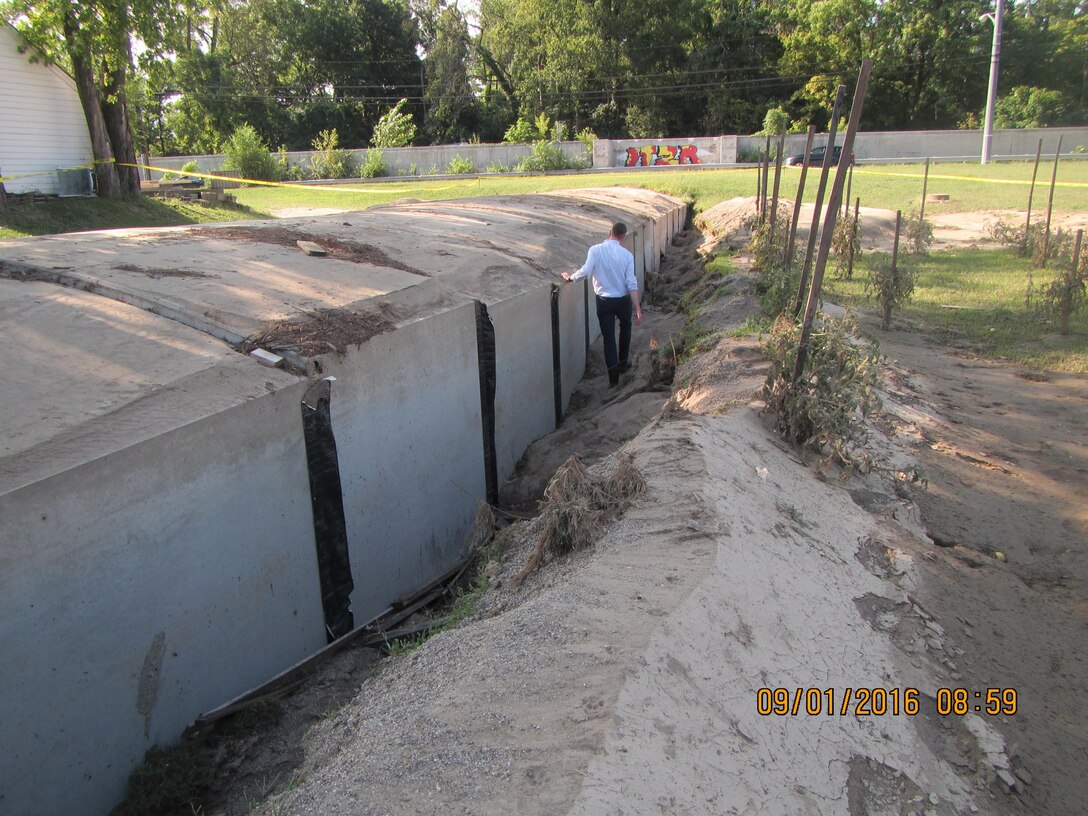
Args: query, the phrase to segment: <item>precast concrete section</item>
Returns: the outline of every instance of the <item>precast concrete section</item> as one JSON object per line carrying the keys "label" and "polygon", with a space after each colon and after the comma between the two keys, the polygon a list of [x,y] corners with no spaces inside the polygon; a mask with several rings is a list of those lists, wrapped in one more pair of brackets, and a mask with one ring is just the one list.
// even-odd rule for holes
{"label": "precast concrete section", "polygon": [[[494,374],[494,473],[502,482],[530,442],[556,428],[599,332],[587,282],[565,283],[559,273],[576,269],[616,219],[628,222],[640,281],[657,268],[663,246],[683,223],[683,203],[648,191],[608,189],[519,197],[402,204],[325,217],[173,229],[88,233],[0,242],[0,326],[3,432],[0,436],[0,648],[5,656],[0,710],[0,813],[18,816],[106,812],[123,796],[127,777],[151,746],[171,744],[193,719],[245,693],[322,648],[328,641],[330,584],[350,601],[349,626],[361,626],[462,559],[477,504],[488,496],[488,406],[480,373]],[[269,368],[229,345],[246,337],[287,361]],[[328,257],[308,257],[294,245],[303,238],[328,248]],[[494,353],[487,362],[480,343],[493,325]],[[313,397],[320,386],[325,413],[315,425]],[[374,330],[359,335],[351,319],[363,317]],[[341,572],[329,580],[329,552]]]}

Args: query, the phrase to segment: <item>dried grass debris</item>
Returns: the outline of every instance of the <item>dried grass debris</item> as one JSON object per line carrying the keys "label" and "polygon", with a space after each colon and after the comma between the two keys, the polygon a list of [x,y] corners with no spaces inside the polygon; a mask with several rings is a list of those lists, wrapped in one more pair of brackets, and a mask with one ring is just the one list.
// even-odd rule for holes
{"label": "dried grass debris", "polygon": [[274,323],[258,334],[248,338],[235,348],[246,355],[254,349],[261,348],[275,352],[287,351],[306,357],[332,352],[343,355],[352,344],[357,348],[363,343],[378,335],[394,330],[395,326],[380,314],[333,309],[321,309],[303,312],[305,320],[285,320]]}
{"label": "dried grass debris", "polygon": [[604,478],[595,478],[576,455],[572,455],[556,472],[545,491],[541,507],[542,526],[536,546],[525,567],[512,580],[512,585],[516,587],[532,572],[542,564],[546,555],[559,556],[591,546],[605,524],[623,513],[637,497],[646,491],[645,479],[630,456],[621,456],[612,472]]}

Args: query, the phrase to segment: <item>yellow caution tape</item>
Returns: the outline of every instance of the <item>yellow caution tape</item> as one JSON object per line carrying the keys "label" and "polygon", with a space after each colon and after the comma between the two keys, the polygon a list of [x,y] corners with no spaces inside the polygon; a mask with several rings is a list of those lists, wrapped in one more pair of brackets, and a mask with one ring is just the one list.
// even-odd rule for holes
{"label": "yellow caution tape", "polygon": [[[37,176],[50,175],[59,170],[69,171],[67,170],[93,169],[97,164],[109,162],[92,161],[92,162],[77,166],[65,168],[58,168],[33,172],[0,177],[0,183]],[[111,162],[114,160],[107,160]]]}
{"label": "yellow caution tape", "polygon": [[121,166],[133,167],[177,175],[183,175],[215,180],[220,180],[242,184],[296,189],[359,193],[403,193],[425,189],[431,191],[438,191],[479,184],[479,178],[467,183],[457,183],[438,188],[404,187],[399,188],[382,185],[367,187],[349,187],[342,185],[327,185],[292,183],[276,182],[257,180],[190,171],[182,171],[176,168],[165,168],[141,164],[117,163]]}

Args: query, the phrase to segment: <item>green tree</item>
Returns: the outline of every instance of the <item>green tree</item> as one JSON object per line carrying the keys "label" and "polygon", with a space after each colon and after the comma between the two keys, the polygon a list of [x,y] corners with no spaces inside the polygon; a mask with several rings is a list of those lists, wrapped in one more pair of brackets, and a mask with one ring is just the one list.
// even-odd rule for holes
{"label": "green tree", "polygon": [[375,127],[371,141],[372,146],[382,148],[411,146],[416,134],[416,127],[410,114],[402,111],[407,101],[403,97],[397,104],[383,115]]}
{"label": "green tree", "polygon": [[220,140],[247,121],[267,143],[305,150],[320,132],[336,130],[345,146],[367,145],[380,116],[399,99],[408,98],[413,113],[419,114],[421,62],[416,50],[419,32],[405,0],[250,0],[244,3],[224,2],[192,17],[192,37],[177,44],[168,79],[163,83],[168,100],[166,116],[181,149],[206,149],[208,142]]}
{"label": "green tree", "polygon": [[420,22],[421,45],[425,51],[424,129],[427,139],[433,143],[450,143],[466,141],[477,131],[479,122],[479,105],[472,88],[472,41],[465,16],[456,5],[448,5],[442,0],[429,0],[415,9]]}
{"label": "green tree", "polygon": [[96,167],[99,195],[110,198],[139,193],[140,185],[136,154],[126,98],[128,78],[133,66],[132,41],[137,37],[151,49],[161,45],[179,25],[179,7],[156,0],[87,0],[77,3],[55,0],[3,0],[0,4],[0,16],[18,28],[38,53],[64,67],[74,78],[87,123]]}
{"label": "green tree", "polygon": [[531,119],[543,112],[575,132],[589,125],[602,136],[615,136],[627,132],[628,108],[638,108],[630,120],[644,126],[650,118],[659,132],[682,132],[701,99],[685,99],[684,89],[692,83],[687,72],[696,24],[704,18],[699,0],[606,0],[590,3],[576,0],[481,0],[480,33],[476,46],[486,73],[484,84],[496,83],[514,103],[517,117]]}
{"label": "green tree", "polygon": [[1067,124],[1071,123],[1072,106],[1060,91],[1037,87],[1017,86],[998,100],[995,110],[995,125],[1000,128],[1034,128]]}

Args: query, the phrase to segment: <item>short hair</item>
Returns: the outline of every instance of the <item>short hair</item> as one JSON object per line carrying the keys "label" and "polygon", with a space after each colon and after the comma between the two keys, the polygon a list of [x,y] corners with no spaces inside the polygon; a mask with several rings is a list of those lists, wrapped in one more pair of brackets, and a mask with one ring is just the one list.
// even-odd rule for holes
{"label": "short hair", "polygon": [[622,222],[615,222],[611,228],[611,235],[617,238],[624,238],[627,232],[627,226]]}

